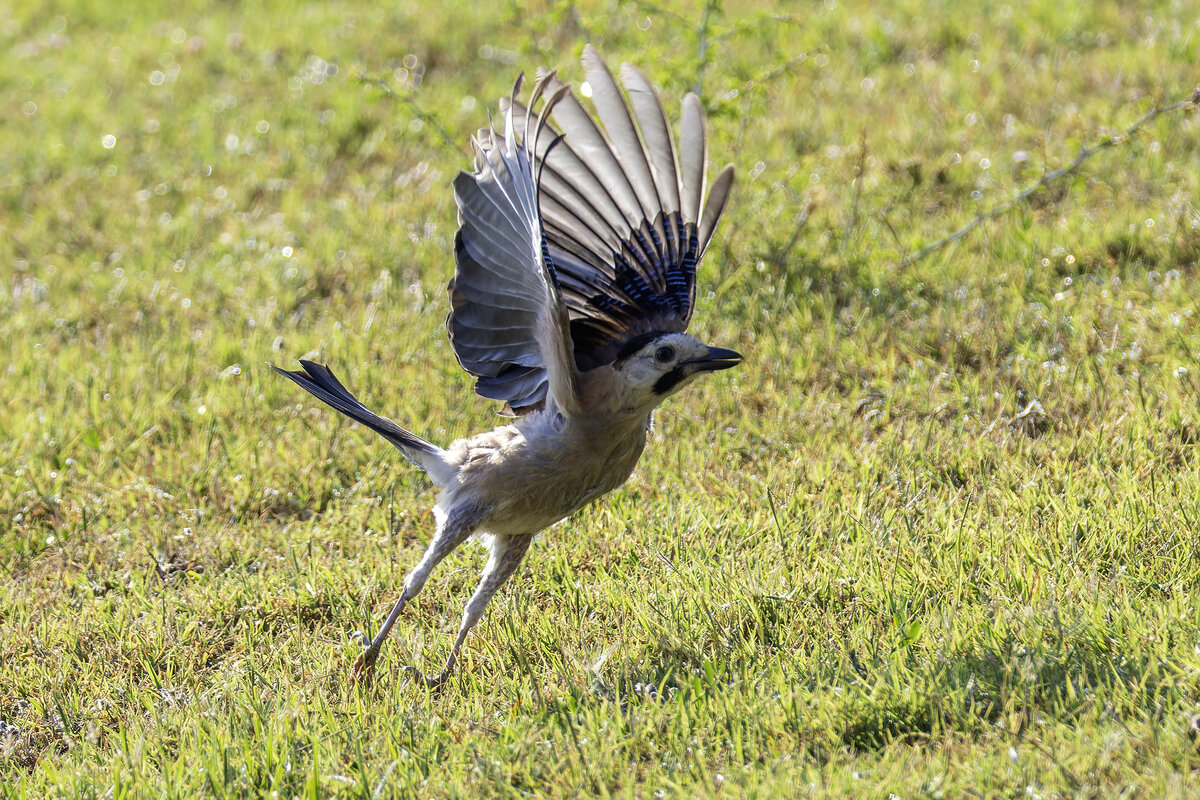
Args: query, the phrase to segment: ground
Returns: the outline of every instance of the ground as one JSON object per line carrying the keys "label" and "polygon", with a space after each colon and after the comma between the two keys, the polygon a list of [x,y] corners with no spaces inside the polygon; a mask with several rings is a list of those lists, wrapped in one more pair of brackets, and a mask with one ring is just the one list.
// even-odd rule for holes
{"label": "ground", "polygon": [[[1200,272],[1200,117],[1178,108],[1112,140],[1154,109],[1189,97],[1198,81],[1200,9],[1189,3],[867,3],[513,3],[113,4],[16,2],[0,21],[0,375],[0,788],[12,797],[570,797],[1194,797],[1200,789],[1200,559]],[[456,552],[402,617],[369,689],[348,681],[358,631],[374,631],[433,528],[429,485],[383,443],[322,407],[265,367],[307,356],[327,362],[367,404],[441,444],[497,422],[456,365],[443,331],[455,220],[450,181],[469,161],[468,139],[520,71],[551,64],[576,83],[587,40],[614,62],[638,62],[671,100],[697,89],[708,109],[711,159],[740,171],[730,209],[702,266],[694,333],[747,354],[746,364],[688,389],[664,406],[644,459],[629,484],[546,533],[467,643],[459,676],[438,696],[405,681],[402,665],[439,665],[484,558],[479,547]],[[955,242],[907,260],[1103,142],[1110,145]]]}

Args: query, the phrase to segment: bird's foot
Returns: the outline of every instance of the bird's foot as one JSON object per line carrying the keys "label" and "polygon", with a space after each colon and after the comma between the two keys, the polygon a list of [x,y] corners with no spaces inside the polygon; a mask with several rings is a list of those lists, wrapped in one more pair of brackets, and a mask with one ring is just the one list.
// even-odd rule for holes
{"label": "bird's foot", "polygon": [[378,656],[378,652],[369,648],[363,651],[352,666],[352,675],[355,683],[363,685],[370,683],[373,675],[374,666]]}
{"label": "bird's foot", "polygon": [[432,676],[425,675],[421,670],[414,666],[404,666],[403,671],[409,675],[411,679],[417,682],[423,682],[428,689],[435,690],[441,688],[447,681],[449,677],[449,670],[443,670],[436,675]]}

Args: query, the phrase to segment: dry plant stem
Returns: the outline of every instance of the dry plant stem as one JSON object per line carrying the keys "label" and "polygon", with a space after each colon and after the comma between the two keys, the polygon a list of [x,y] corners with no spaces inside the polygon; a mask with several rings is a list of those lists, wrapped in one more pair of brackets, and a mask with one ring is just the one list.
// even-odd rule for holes
{"label": "dry plant stem", "polygon": [[1086,161],[1099,152],[1127,141],[1143,127],[1161,116],[1184,109],[1196,107],[1200,100],[1200,86],[1188,98],[1165,106],[1158,105],[1119,134],[1103,137],[1093,145],[1084,147],[1070,164],[1045,174],[1037,181],[1019,192],[1009,200],[1004,201],[973,219],[967,224],[953,233],[918,250],[905,257],[900,263],[899,267],[906,267],[965,237],[981,224],[1001,216],[1056,180],[1077,172]]}
{"label": "dry plant stem", "polygon": [[459,145],[437,118],[422,108],[413,97],[406,93],[396,92],[383,78],[365,76],[360,74],[357,78],[360,82],[377,88],[388,96],[406,103],[410,106],[418,119],[430,125],[438,131],[443,144],[458,151]]}

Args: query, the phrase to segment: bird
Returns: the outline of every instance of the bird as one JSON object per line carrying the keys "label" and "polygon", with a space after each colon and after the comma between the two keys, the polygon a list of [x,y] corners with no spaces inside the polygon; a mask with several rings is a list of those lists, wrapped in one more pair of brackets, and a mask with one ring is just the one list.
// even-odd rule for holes
{"label": "bird", "polygon": [[[744,358],[736,351],[707,344],[686,332],[696,301],[696,272],[732,191],[734,167],[728,164],[709,182],[704,111],[696,93],[683,96],[676,138],[656,88],[639,69],[626,63],[619,68],[620,83],[592,45],[581,52],[586,84],[578,93],[555,72],[539,67],[528,103],[522,103],[523,72],[498,105],[503,125],[488,124],[471,139],[474,165],[453,180],[459,225],[454,244],[456,271],[449,285],[448,335],[455,355],[481,397],[503,403],[504,424],[440,447],[364,407],[326,366],[300,359],[300,371],[271,367],[328,405],[384,437],[442,490],[433,508],[436,527],[419,561],[407,574],[391,612],[352,666],[357,679],[369,680],[385,640],[406,605],[420,593],[437,564],[470,537],[487,547],[488,558],[441,671],[427,675],[413,665],[402,668],[432,689],[442,686],[454,672],[464,641],[494,595],[518,569],[537,534],[625,483],[642,455],[657,407],[701,375],[737,366]],[[590,96],[595,112],[589,112],[578,95]]]}

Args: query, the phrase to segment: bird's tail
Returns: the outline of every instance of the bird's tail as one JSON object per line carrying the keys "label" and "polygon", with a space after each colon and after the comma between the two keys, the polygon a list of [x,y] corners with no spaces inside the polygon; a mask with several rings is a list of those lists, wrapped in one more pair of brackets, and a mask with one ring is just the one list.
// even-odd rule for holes
{"label": "bird's tail", "polygon": [[393,421],[375,414],[360,403],[337,379],[328,367],[305,360],[299,360],[304,371],[288,371],[270,364],[275,371],[288,378],[325,403],[381,435],[400,450],[407,459],[427,472],[436,485],[445,486],[453,476],[455,469],[447,463],[444,450],[397,425]]}

